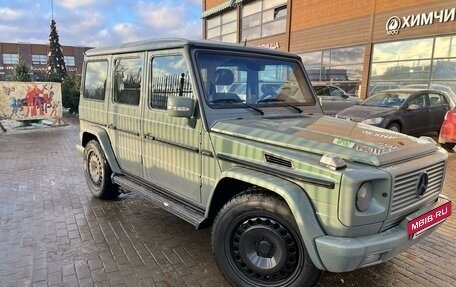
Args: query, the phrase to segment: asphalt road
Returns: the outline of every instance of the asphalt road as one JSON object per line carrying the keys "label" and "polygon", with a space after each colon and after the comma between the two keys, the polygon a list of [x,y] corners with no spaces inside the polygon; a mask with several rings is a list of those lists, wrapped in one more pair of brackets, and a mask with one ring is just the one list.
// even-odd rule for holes
{"label": "asphalt road", "polygon": [[[117,201],[102,201],[93,198],[87,188],[82,170],[82,160],[75,148],[78,138],[79,127],[76,118],[69,117],[69,126],[61,127],[33,126],[28,128],[13,128],[4,133],[0,133],[0,286],[212,286],[229,286],[218,269],[211,253],[210,230],[197,231],[192,226],[133,194],[121,195]],[[324,273],[317,286],[456,286],[456,218],[453,214],[436,232],[397,257],[384,264],[342,274]],[[456,153],[451,153],[443,192],[452,198],[456,198]]]}

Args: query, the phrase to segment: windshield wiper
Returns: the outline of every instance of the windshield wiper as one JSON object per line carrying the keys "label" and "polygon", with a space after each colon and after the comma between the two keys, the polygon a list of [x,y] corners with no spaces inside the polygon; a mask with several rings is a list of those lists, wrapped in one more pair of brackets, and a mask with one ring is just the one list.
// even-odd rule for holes
{"label": "windshield wiper", "polygon": [[285,100],[273,98],[270,98],[266,99],[258,100],[257,103],[264,103],[279,102],[284,104],[294,109],[300,113],[304,112],[303,111],[302,109],[298,107],[285,102]]}
{"label": "windshield wiper", "polygon": [[216,99],[209,102],[214,103],[241,103],[243,107],[246,107],[252,109],[257,112],[261,115],[264,115],[264,113],[261,109],[257,108],[245,103],[241,99],[225,98],[219,98],[221,99]]}

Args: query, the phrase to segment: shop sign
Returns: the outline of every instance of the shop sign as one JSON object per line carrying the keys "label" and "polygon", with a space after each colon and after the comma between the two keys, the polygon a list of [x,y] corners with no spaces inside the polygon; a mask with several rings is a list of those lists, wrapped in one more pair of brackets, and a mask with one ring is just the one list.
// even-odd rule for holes
{"label": "shop sign", "polygon": [[386,27],[387,35],[394,35],[398,34],[401,29],[414,27],[421,26],[431,25],[435,23],[444,23],[456,20],[456,8],[442,10],[405,16],[402,17],[402,19],[397,16],[393,16],[388,19],[386,23]]}
{"label": "shop sign", "polygon": [[272,49],[279,49],[280,47],[280,46],[279,42],[274,42],[270,43],[267,43],[259,45],[258,46],[260,47]]}

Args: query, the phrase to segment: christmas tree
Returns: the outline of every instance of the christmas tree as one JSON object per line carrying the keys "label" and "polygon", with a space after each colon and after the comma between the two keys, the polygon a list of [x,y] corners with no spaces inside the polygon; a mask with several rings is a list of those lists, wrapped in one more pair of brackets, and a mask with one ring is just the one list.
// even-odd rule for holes
{"label": "christmas tree", "polygon": [[67,74],[66,66],[64,60],[62,49],[59,43],[59,38],[56,27],[56,22],[52,18],[50,27],[49,46],[49,50],[47,60],[47,69],[46,73],[49,78],[53,75],[58,75],[59,79],[63,81]]}

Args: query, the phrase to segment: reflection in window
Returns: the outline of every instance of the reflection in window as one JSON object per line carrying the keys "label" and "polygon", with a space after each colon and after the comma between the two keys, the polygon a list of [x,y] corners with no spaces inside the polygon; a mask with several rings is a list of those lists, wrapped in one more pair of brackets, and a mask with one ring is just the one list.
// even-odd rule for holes
{"label": "reflection in window", "polygon": [[134,105],[139,105],[141,88],[142,68],[142,58],[127,58],[125,59],[116,59],[115,63],[114,82],[114,102],[121,104]]}
{"label": "reflection in window", "polygon": [[456,57],[456,36],[449,36],[447,37],[442,37],[436,38],[435,48],[434,55],[435,58],[447,58]]}
{"label": "reflection in window", "polygon": [[383,87],[380,89],[386,89],[390,87],[401,87],[403,86],[421,88],[431,88],[447,92],[448,94],[456,96],[453,91],[456,90],[456,36],[445,36],[392,42],[388,43],[374,44],[373,49],[373,60],[371,64],[370,75],[370,79],[368,87],[368,96],[370,96],[379,90],[378,87]]}
{"label": "reflection in window", "polygon": [[385,43],[377,44],[374,46],[372,60],[374,62],[394,61],[398,61],[414,59],[428,59],[432,56],[433,38],[428,38],[426,39],[420,39],[414,40],[400,41]]}
{"label": "reflection in window", "polygon": [[152,73],[151,86],[150,107],[158,109],[167,109],[167,100],[169,96],[174,96],[193,97],[192,87],[188,70],[184,57],[181,55],[173,55],[171,56],[161,56],[153,58],[152,63]]}
{"label": "reflection in window", "polygon": [[454,59],[444,59],[434,60],[433,62],[432,79],[435,80],[455,80],[456,76],[456,58],[452,58]]}
{"label": "reflection in window", "polygon": [[83,93],[83,97],[86,98],[98,100],[104,100],[105,96],[108,64],[106,61],[102,61],[98,62],[87,62],[86,67],[84,85]]}
{"label": "reflection in window", "polygon": [[420,61],[408,61],[394,62],[378,63],[372,64],[371,73],[371,80],[375,80],[380,78],[384,81],[399,80],[425,80],[429,78],[430,66],[430,60],[422,60]]}
{"label": "reflection in window", "polygon": [[340,87],[349,94],[358,97],[360,84],[361,84],[364,58],[364,46],[354,46],[352,47],[338,48],[311,52],[300,54],[305,67],[311,81],[325,82],[329,82]]}

